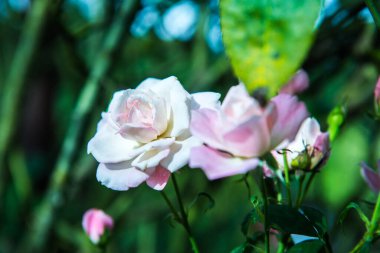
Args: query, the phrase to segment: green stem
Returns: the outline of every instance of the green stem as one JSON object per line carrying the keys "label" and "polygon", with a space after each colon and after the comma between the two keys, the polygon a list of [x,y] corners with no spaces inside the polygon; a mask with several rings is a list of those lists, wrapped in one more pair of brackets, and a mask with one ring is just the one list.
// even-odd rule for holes
{"label": "green stem", "polygon": [[31,8],[28,12],[19,43],[11,62],[10,69],[4,84],[1,98],[0,115],[1,120],[0,121],[0,188],[4,186],[3,177],[4,165],[7,149],[16,128],[17,116],[19,115],[18,110],[20,103],[23,89],[29,68],[33,59],[33,55],[37,47],[40,36],[44,26],[49,7],[53,1],[49,0],[34,0]]}
{"label": "green stem", "polygon": [[302,203],[303,189],[303,184],[305,177],[305,175],[301,175],[300,179],[299,180],[298,196],[296,202],[296,207],[299,208]]}
{"label": "green stem", "polygon": [[370,225],[367,231],[359,242],[350,253],[360,252],[360,250],[364,245],[366,243],[371,243],[373,240],[375,236],[376,230],[377,230],[379,226],[380,212],[380,194],[378,194],[377,200],[373,214],[371,220]]}
{"label": "green stem", "polygon": [[171,211],[175,219],[182,224],[182,220],[180,216],[179,216],[177,211],[166,194],[164,191],[160,191],[160,192],[169,208]]}
{"label": "green stem", "polygon": [[188,217],[185,211],[184,207],[180,193],[179,188],[177,183],[176,178],[174,173],[172,173],[171,178],[172,176],[172,180],[174,187],[178,203],[180,209],[182,225],[183,225],[188,235],[188,238],[191,244],[193,252],[195,253],[199,253],[199,250],[196,242],[192,234],[191,228],[188,221]]}
{"label": "green stem", "polygon": [[371,13],[373,17],[375,23],[378,28],[379,30],[380,28],[380,14],[379,5],[376,5],[374,1],[372,0],[364,0],[364,1]]}
{"label": "green stem", "polygon": [[285,150],[283,150],[283,156],[284,168],[285,178],[285,182],[288,198],[288,203],[291,208],[292,205],[292,199],[290,185],[289,168],[287,159],[287,155]]}
{"label": "green stem", "polygon": [[264,208],[264,223],[265,241],[265,251],[266,253],[270,253],[270,243],[269,232],[268,213],[268,202],[267,191],[266,186],[265,179],[264,175],[261,175],[262,181],[262,188]]}
{"label": "green stem", "polygon": [[47,235],[54,217],[54,213],[62,201],[62,192],[68,177],[68,173],[77,150],[80,137],[86,118],[91,112],[96,99],[101,81],[108,71],[111,65],[112,55],[120,42],[125,29],[125,22],[126,18],[130,13],[136,1],[124,0],[120,7],[120,11],[109,31],[106,37],[102,48],[94,61],[94,65],[86,82],[81,92],[72,116],[72,120],[64,140],[63,146],[52,175],[47,193],[41,204],[36,210],[31,230],[24,246],[30,251],[36,252],[40,252],[47,239]]}
{"label": "green stem", "polygon": [[299,204],[301,204],[306,196],[310,188],[312,182],[316,174],[316,173],[317,172],[313,171],[310,177],[309,177],[305,187],[305,190],[304,190],[299,202]]}
{"label": "green stem", "polygon": [[380,213],[380,194],[378,194],[378,196],[377,200],[373,214],[371,221],[367,239],[372,240],[375,233],[379,225]]}

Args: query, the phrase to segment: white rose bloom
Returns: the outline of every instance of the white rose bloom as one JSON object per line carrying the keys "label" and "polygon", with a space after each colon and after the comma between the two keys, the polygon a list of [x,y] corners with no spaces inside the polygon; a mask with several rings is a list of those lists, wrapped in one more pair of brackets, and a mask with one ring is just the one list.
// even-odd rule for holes
{"label": "white rose bloom", "polygon": [[220,94],[209,92],[198,93],[190,95],[182,86],[175,76],[161,80],[152,78],[145,79],[136,89],[128,89],[114,93],[107,112],[102,113],[102,118],[98,125],[96,135],[88,142],[88,153],[92,154],[99,163],[97,171],[97,178],[103,185],[114,190],[127,190],[132,187],[136,187],[145,181],[151,187],[157,190],[162,190],[165,186],[171,173],[187,164],[191,147],[202,145],[200,141],[191,135],[189,130],[191,110],[206,107],[214,107],[218,102]]}

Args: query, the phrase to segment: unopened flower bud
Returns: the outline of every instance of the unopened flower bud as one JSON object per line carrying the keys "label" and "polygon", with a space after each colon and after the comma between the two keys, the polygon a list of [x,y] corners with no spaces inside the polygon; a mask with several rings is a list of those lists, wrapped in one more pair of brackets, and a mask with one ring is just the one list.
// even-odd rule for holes
{"label": "unopened flower bud", "polygon": [[106,228],[108,229],[112,229],[113,225],[113,218],[108,215],[101,210],[97,209],[88,209],[90,210],[86,211],[84,215],[82,220],[82,224],[83,228],[90,239],[94,244],[98,244],[101,238],[104,234],[106,230]]}

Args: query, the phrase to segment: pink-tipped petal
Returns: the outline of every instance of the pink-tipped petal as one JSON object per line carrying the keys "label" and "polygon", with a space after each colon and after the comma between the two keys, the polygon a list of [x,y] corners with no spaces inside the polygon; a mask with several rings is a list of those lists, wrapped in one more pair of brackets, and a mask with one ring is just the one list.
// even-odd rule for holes
{"label": "pink-tipped petal", "polygon": [[380,192],[380,175],[375,172],[368,166],[363,162],[361,164],[361,174],[369,187],[375,192],[378,193]]}
{"label": "pink-tipped petal", "polygon": [[321,133],[317,138],[314,144],[314,148],[315,148],[324,154],[326,154],[328,153],[330,149],[330,145],[329,134],[327,133]]}
{"label": "pink-tipped petal", "polygon": [[98,181],[102,184],[111,189],[119,191],[125,191],[131,188],[136,187],[149,178],[148,174],[131,166],[129,161],[126,162],[113,164],[108,164],[100,163],[98,167],[96,176]]}
{"label": "pink-tipped petal", "polygon": [[277,118],[271,130],[271,147],[274,148],[284,140],[286,139],[293,140],[298,131],[300,127],[302,122],[307,118],[308,114],[306,107],[304,103],[298,101],[296,97],[285,94],[280,94],[274,98],[270,101],[275,105],[277,112]]}
{"label": "pink-tipped petal", "polygon": [[157,166],[153,171],[149,178],[146,181],[147,184],[152,188],[159,191],[163,190],[167,183],[171,173],[168,170],[161,166]]}
{"label": "pink-tipped petal", "polygon": [[87,211],[86,211],[83,217],[82,222],[82,226],[86,233],[90,238],[90,240],[96,245],[99,241],[101,236],[104,234],[105,228],[112,229],[113,225],[113,218],[106,214],[101,210],[97,209],[91,209]]}
{"label": "pink-tipped petal", "polygon": [[205,146],[199,146],[201,147],[196,147],[191,150],[189,166],[192,168],[201,168],[205,173],[209,180],[213,180],[221,178],[235,175],[239,174],[243,174],[257,167],[259,163],[259,159],[247,159],[235,158],[230,155],[213,149]]}
{"label": "pink-tipped petal", "polygon": [[302,69],[298,71],[297,72],[293,77],[280,91],[280,93],[284,93],[292,95],[298,94],[302,92],[308,88],[309,86],[309,79],[308,74]]}

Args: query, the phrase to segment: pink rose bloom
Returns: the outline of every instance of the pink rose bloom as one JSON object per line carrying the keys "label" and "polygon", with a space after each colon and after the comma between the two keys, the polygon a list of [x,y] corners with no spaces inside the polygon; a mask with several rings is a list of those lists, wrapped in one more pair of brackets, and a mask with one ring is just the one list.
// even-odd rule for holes
{"label": "pink rose bloom", "polygon": [[102,119],[98,125],[96,135],[88,142],[88,153],[92,154],[99,163],[97,171],[97,178],[103,185],[114,190],[127,190],[132,187],[136,187],[145,181],[152,189],[161,190],[165,187],[171,173],[183,167],[188,161],[191,147],[201,145],[199,140],[191,135],[189,129],[191,115],[190,111],[194,109],[212,106],[217,103],[220,95],[216,93],[207,92],[190,95],[175,77],[170,77],[162,80],[149,78],[144,81],[135,89],[129,89],[116,92],[113,97],[107,111],[102,114]]}
{"label": "pink rose bloom", "polygon": [[287,157],[287,161],[289,168],[294,169],[312,170],[321,166],[327,161],[330,153],[330,142],[328,133],[321,132],[319,123],[313,118],[307,118],[302,124],[293,142],[286,141],[277,147],[277,150],[272,151],[272,153],[282,171],[284,168],[284,161],[282,152],[286,152]]}
{"label": "pink rose bloom", "polygon": [[380,191],[380,160],[379,160],[377,165],[378,167],[376,172],[369,167],[366,163],[362,162],[361,165],[361,174],[369,187],[376,193],[379,193]]}
{"label": "pink rose bloom", "polygon": [[306,90],[309,86],[309,79],[308,74],[302,69],[296,72],[296,73],[288,83],[284,86],[282,88],[280,91],[280,93],[284,93],[294,95],[294,94],[298,94]]}
{"label": "pink rose bloom", "polygon": [[86,211],[83,217],[82,222],[82,226],[86,233],[94,244],[97,244],[104,233],[106,228],[111,229],[113,228],[113,218],[106,214],[101,210],[92,208],[87,211]]}
{"label": "pink rose bloom", "polygon": [[202,168],[210,180],[233,175],[245,173],[250,170],[256,167],[260,162],[258,158],[286,139],[293,139],[301,123],[307,116],[307,112],[304,104],[299,102],[296,98],[287,94],[281,94],[273,98],[269,103],[267,107],[263,108],[260,105],[254,98],[250,97],[244,85],[240,84],[231,88],[227,94],[221,106],[218,105],[213,108],[201,108],[192,112],[191,130],[192,134],[202,140],[206,145],[196,147],[191,150],[190,163],[190,167],[195,168]]}

